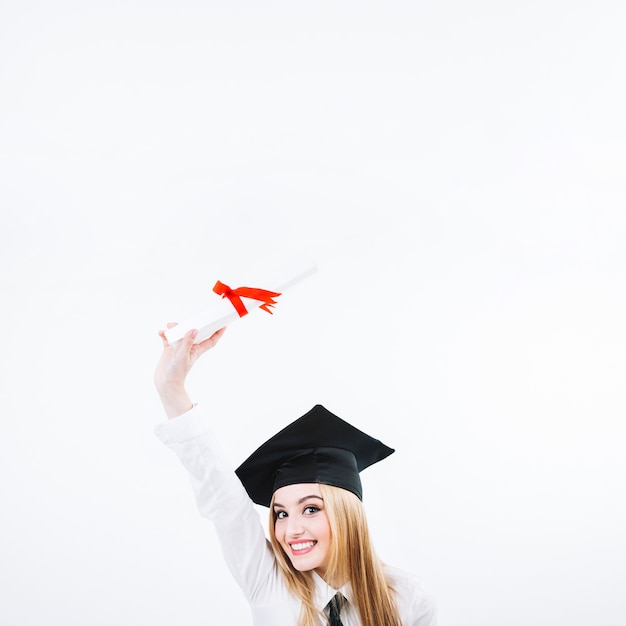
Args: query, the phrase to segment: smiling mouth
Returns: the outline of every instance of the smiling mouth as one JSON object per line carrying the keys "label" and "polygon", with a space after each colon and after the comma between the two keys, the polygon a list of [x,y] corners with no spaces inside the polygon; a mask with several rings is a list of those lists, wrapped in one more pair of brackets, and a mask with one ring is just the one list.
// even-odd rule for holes
{"label": "smiling mouth", "polygon": [[295,554],[301,554],[309,551],[316,545],[317,541],[309,541],[305,542],[290,544],[291,551]]}

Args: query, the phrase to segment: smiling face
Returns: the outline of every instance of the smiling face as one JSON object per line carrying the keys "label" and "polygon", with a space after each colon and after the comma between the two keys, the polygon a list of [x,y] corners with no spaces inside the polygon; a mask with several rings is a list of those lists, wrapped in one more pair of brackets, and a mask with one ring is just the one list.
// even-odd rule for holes
{"label": "smiling face", "polygon": [[314,570],[323,578],[329,562],[331,542],[331,530],[319,486],[315,483],[300,483],[279,488],[274,495],[274,530],[276,538],[297,571],[309,571]]}

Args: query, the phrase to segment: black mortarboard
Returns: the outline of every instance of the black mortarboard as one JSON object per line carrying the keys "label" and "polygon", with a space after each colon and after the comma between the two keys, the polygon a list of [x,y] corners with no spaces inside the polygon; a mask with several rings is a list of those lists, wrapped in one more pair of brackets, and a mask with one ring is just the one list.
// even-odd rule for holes
{"label": "black mortarboard", "polygon": [[240,465],[236,472],[254,503],[269,507],[274,490],[284,486],[299,483],[320,483],[339,487],[353,492],[362,500],[362,490],[359,472],[393,453],[393,449],[356,428],[318,404],[304,415],[283,429],[263,444]]}

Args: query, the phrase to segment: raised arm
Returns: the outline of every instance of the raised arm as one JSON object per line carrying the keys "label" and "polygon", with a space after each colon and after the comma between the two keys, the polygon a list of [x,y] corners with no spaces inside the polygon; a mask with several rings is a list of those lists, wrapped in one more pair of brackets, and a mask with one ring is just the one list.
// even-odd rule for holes
{"label": "raised arm", "polygon": [[[225,326],[200,343],[194,344],[194,340],[197,335],[197,330],[189,330],[183,338],[170,345],[163,330],[159,332],[163,342],[163,351],[154,374],[154,381],[166,414],[169,420],[176,417],[192,408],[192,404],[185,387],[186,377],[194,364],[200,356],[215,346],[225,331]],[[167,328],[172,328],[176,323],[170,323]]]}
{"label": "raised arm", "polygon": [[[277,575],[273,552],[265,537],[264,528],[250,498],[224,455],[214,434],[206,429],[200,406],[189,413],[193,406],[185,387],[186,376],[200,356],[216,345],[226,329],[222,328],[207,339],[197,344],[193,343],[197,333],[191,330],[181,339],[169,345],[163,330],[159,333],[163,341],[163,351],[154,374],[154,382],[169,421],[157,424],[156,433],[163,443],[173,450],[189,473],[200,513],[214,523],[226,562],[247,599],[257,598],[262,604],[267,602],[266,594],[277,585]],[[187,413],[178,420],[172,419]]]}

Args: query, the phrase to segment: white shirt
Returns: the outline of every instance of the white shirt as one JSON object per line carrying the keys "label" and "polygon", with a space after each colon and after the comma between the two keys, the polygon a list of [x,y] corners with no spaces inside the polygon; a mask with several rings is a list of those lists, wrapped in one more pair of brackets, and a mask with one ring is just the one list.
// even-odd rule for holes
{"label": "white shirt", "polygon": [[[200,514],[213,521],[229,568],[251,607],[254,626],[297,626],[301,600],[288,590],[276,562],[272,547],[265,535],[265,531],[257,511],[230,464],[226,461],[212,432],[206,428],[200,408],[195,407],[186,413],[165,423],[158,424],[155,431],[160,440],[173,450],[190,474]],[[397,569],[386,566],[385,573],[396,595],[402,626],[436,626],[436,611],[434,601],[426,592],[416,576]],[[339,589],[348,602],[341,611],[341,619],[344,626],[361,626],[354,604],[350,584]],[[316,605],[321,611],[338,590],[331,587],[314,571]]]}

